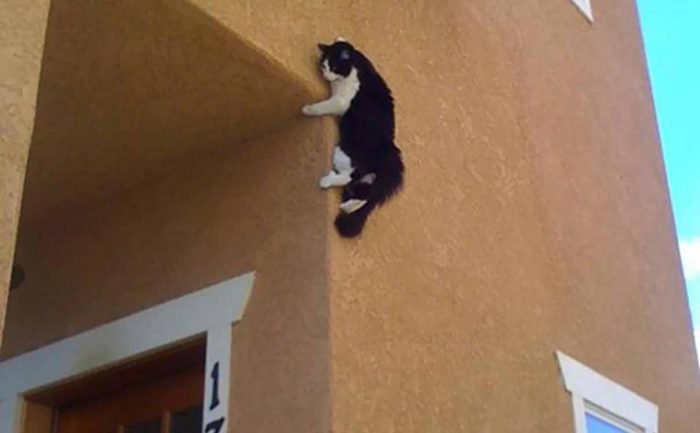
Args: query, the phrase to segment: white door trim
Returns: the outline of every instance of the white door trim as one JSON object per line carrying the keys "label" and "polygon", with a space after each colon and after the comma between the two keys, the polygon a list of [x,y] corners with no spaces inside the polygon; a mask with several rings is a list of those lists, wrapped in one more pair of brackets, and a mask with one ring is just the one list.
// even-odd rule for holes
{"label": "white door trim", "polygon": [[[228,383],[230,359],[231,326],[242,318],[255,278],[254,273],[248,273],[133,314],[7,360],[0,364],[0,433],[20,433],[24,396],[34,390],[106,368],[200,335],[207,335],[207,368],[219,362],[219,381],[222,385],[219,394],[221,408],[228,408]],[[211,396],[210,372],[207,371],[206,389]],[[203,403],[205,421],[210,417],[207,412],[208,402]]]}

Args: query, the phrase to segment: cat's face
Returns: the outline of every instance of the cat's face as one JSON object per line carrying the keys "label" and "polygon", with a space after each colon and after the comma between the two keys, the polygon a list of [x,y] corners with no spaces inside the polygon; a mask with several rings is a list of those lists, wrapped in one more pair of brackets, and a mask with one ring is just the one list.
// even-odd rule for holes
{"label": "cat's face", "polygon": [[332,82],[349,76],[353,68],[353,62],[355,55],[355,48],[349,43],[339,38],[332,45],[318,44],[321,54],[320,62],[322,74],[326,80]]}

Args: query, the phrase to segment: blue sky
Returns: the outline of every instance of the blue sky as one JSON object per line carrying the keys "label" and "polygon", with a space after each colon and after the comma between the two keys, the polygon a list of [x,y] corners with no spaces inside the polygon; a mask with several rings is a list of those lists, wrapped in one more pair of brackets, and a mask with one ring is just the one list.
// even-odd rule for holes
{"label": "blue sky", "polygon": [[656,109],[660,129],[663,151],[670,187],[672,201],[688,292],[690,307],[696,332],[696,344],[700,344],[700,105],[700,0],[637,0]]}

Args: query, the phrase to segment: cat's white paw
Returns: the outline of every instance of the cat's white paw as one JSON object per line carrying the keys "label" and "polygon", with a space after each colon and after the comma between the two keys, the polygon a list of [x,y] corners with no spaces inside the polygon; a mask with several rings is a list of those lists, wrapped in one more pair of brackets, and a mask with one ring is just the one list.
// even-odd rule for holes
{"label": "cat's white paw", "polygon": [[330,174],[325,176],[320,179],[319,186],[323,189],[327,189],[335,185],[335,176],[332,174]]}
{"label": "cat's white paw", "polygon": [[349,214],[358,210],[364,206],[367,202],[367,200],[354,199],[350,199],[340,204],[340,209],[344,212]]}
{"label": "cat's white paw", "polygon": [[308,116],[316,116],[320,114],[317,109],[313,104],[309,104],[302,107],[302,113]]}
{"label": "cat's white paw", "polygon": [[337,173],[333,171],[329,173],[320,180],[319,184],[321,188],[326,189],[332,187],[340,187],[346,185],[352,181],[351,175],[348,173]]}

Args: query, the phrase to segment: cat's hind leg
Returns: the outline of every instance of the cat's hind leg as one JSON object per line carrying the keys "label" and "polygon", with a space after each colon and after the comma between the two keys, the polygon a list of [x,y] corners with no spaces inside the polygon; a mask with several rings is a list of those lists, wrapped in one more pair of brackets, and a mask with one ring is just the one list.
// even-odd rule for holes
{"label": "cat's hind leg", "polygon": [[320,187],[324,189],[332,187],[340,187],[346,185],[352,181],[353,168],[351,158],[337,145],[334,150],[333,159],[333,169],[325,176],[320,181]]}
{"label": "cat's hind leg", "polygon": [[367,200],[357,199],[350,199],[340,203],[339,207],[342,211],[349,214],[354,212],[360,209],[367,204]]}
{"label": "cat's hind leg", "polygon": [[343,192],[342,201],[339,207],[342,212],[349,214],[354,212],[365,206],[368,202],[371,193],[372,185],[376,179],[376,175],[373,173],[369,173],[355,180],[344,188]]}
{"label": "cat's hind leg", "polygon": [[351,182],[352,178],[350,173],[338,173],[332,170],[327,174],[327,175],[321,178],[319,184],[321,188],[326,189],[333,187],[339,187],[344,186]]}

